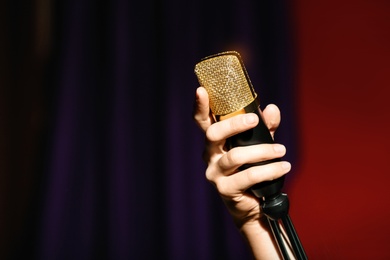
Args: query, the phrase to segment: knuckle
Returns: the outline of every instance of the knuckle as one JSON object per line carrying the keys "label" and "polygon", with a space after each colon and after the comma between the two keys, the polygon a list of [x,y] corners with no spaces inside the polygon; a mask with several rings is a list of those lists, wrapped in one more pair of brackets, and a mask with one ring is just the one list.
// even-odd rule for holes
{"label": "knuckle", "polygon": [[215,164],[211,163],[210,162],[205,172],[205,176],[208,181],[214,183],[216,182],[218,175],[218,170],[216,168]]}
{"label": "knuckle", "polygon": [[226,159],[228,164],[231,165],[235,166],[235,165],[239,164],[240,160],[240,153],[237,153],[236,150],[233,149],[231,150],[227,153],[226,154]]}
{"label": "knuckle", "polygon": [[205,173],[205,176],[208,181],[212,183],[215,183],[214,178],[215,175],[210,167],[208,167]]}
{"label": "knuckle", "polygon": [[210,182],[213,182],[213,177],[211,176],[213,176],[211,172],[208,170],[207,169],[205,175],[206,179]]}
{"label": "knuckle", "polygon": [[246,170],[246,176],[248,183],[252,183],[254,184],[258,181],[256,177],[257,177],[257,173],[256,169],[258,168],[254,167],[251,167],[247,169]]}
{"label": "knuckle", "polygon": [[216,132],[215,133],[214,128],[212,124],[206,131],[206,136],[207,140],[212,141],[217,141]]}
{"label": "knuckle", "polygon": [[226,186],[226,182],[222,181],[219,181],[215,182],[216,187],[218,191],[222,196],[226,196],[229,195],[229,189],[227,185]]}

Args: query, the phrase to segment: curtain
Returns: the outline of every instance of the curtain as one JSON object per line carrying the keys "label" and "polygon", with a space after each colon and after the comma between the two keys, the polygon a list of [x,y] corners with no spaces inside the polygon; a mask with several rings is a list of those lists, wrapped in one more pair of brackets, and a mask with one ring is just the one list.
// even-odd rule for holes
{"label": "curtain", "polygon": [[[36,175],[23,224],[26,228],[15,239],[8,253],[15,257],[28,256],[39,259],[250,259],[250,253],[213,187],[206,180],[204,174],[206,166],[201,157],[205,138],[192,120],[193,97],[198,84],[193,71],[194,66],[202,57],[228,50],[238,50],[242,55],[253,84],[259,94],[262,107],[270,103],[278,104],[282,112],[282,124],[276,136],[277,141],[285,144],[289,152],[287,160],[296,160],[294,114],[294,39],[291,34],[293,26],[287,1],[145,1],[97,1],[50,1],[51,19],[51,37],[50,54],[44,68],[42,93],[38,95],[44,100],[45,123],[38,152],[40,164],[32,172]],[[39,1],[38,9],[48,7],[49,2]]]}

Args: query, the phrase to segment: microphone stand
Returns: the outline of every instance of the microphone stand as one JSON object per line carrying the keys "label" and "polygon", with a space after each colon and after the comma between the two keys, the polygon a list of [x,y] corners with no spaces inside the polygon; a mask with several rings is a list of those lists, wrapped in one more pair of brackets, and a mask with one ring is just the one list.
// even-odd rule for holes
{"label": "microphone stand", "polygon": [[288,213],[289,209],[289,201],[287,195],[288,194],[281,193],[267,198],[265,197],[261,198],[260,205],[267,219],[283,259],[288,260],[290,259],[286,245],[283,240],[283,234],[281,229],[281,225],[283,226],[287,236],[287,242],[290,242],[291,246],[290,250],[291,250],[296,259],[301,260],[306,260],[307,257],[296,232],[290,217]]}

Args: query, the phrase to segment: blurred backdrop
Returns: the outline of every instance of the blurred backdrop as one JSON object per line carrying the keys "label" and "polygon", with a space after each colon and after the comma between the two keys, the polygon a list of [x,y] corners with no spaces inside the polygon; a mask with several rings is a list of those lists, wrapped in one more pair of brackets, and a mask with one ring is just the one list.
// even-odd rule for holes
{"label": "blurred backdrop", "polygon": [[37,0],[33,1],[3,1],[0,5],[0,125],[0,259],[251,259],[250,252],[233,224],[214,188],[204,178],[206,166],[201,159],[204,138],[192,119],[192,106],[198,82],[193,72],[194,64],[205,56],[227,50],[236,50],[241,53],[252,81],[260,97],[262,107],[274,102],[282,110],[282,122],[275,139],[288,147],[286,158],[294,164],[285,188],[291,200],[291,216],[310,259],[388,259],[390,255],[386,248],[390,214],[387,187],[389,168],[387,164],[390,123],[389,97],[390,53],[390,3],[382,0],[334,1],[283,0],[269,1],[124,1],[70,1]]}

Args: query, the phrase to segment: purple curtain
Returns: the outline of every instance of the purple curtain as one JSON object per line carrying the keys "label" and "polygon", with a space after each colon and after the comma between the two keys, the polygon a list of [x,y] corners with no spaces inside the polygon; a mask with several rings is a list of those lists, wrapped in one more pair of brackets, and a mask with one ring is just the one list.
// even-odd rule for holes
{"label": "purple curtain", "polygon": [[[45,95],[50,101],[48,108],[50,119],[45,142],[40,190],[35,200],[35,207],[28,224],[35,227],[25,234],[24,241],[30,257],[41,259],[250,259],[250,252],[232,222],[215,190],[204,178],[205,165],[201,159],[204,137],[192,120],[192,107],[197,81],[193,72],[194,64],[207,55],[234,49],[241,52],[262,104],[275,103],[281,108],[283,120],[276,139],[289,147],[288,160],[295,160],[294,99],[294,64],[292,28],[287,1],[205,1],[127,1],[123,0],[99,1],[78,0],[74,1],[57,1],[53,3],[53,31],[54,41],[50,62],[47,67]],[[19,251],[16,256],[27,253]]]}

